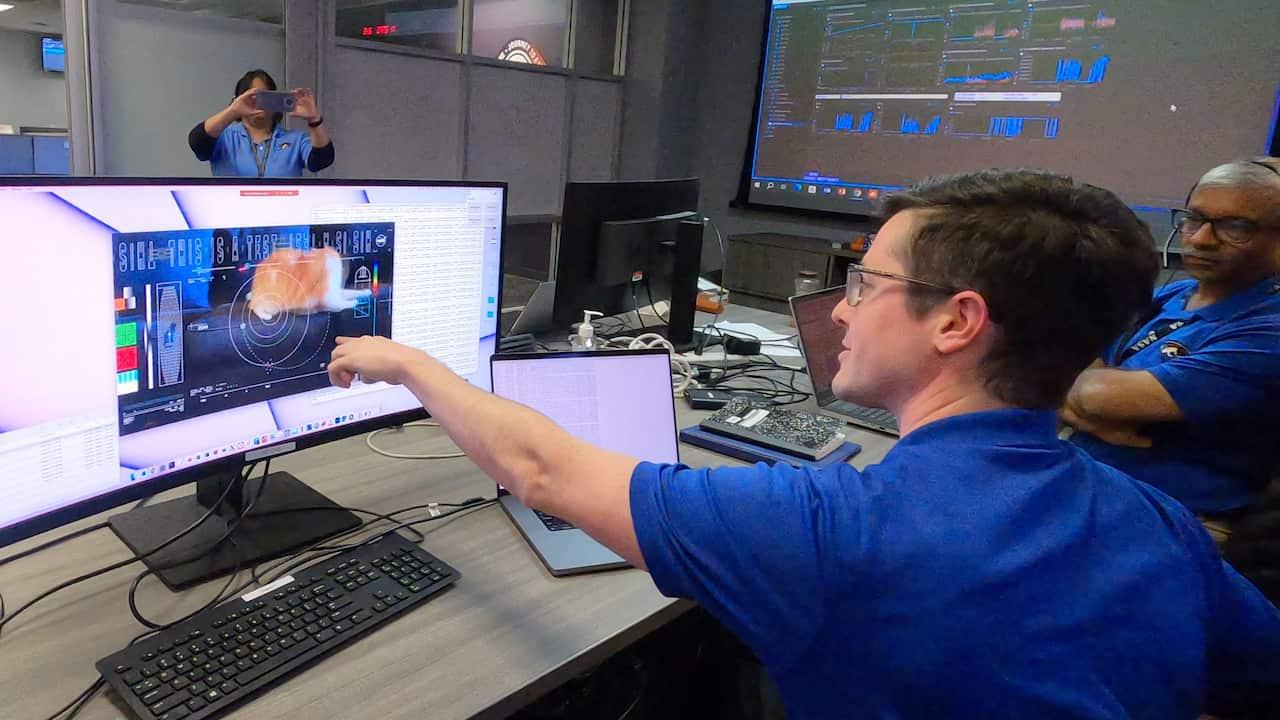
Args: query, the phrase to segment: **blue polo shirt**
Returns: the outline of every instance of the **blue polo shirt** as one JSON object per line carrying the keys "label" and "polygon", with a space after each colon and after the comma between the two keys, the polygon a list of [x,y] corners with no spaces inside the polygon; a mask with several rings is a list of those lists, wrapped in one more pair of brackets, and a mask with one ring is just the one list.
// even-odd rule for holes
{"label": "blue polo shirt", "polygon": [[950,417],[904,436],[882,462],[860,471],[846,465],[818,471],[779,466],[708,469],[639,464],[631,477],[630,502],[639,545],[656,586],[667,596],[693,598],[756,651],[778,684],[789,718],[1194,718],[1204,709],[1224,708],[1264,686],[1280,687],[1280,612],[1223,561],[1198,521],[1175,500],[1101,463],[1058,437],[1052,412],[1005,410]]}
{"label": "blue polo shirt", "polygon": [[[268,141],[264,143],[253,143],[243,123],[235,122],[228,126],[217,138],[213,153],[209,160],[213,176],[246,177],[259,177],[258,159],[266,155],[265,172],[264,177],[301,177],[306,167],[312,148],[309,134],[277,125]],[[265,151],[269,145],[270,153]]]}
{"label": "blue polo shirt", "polygon": [[[1076,433],[1071,439],[1098,459],[1157,487],[1197,512],[1217,513],[1243,507],[1265,489],[1280,456],[1280,280],[1274,277],[1212,305],[1188,312],[1185,305],[1199,284],[1194,279],[1170,284],[1154,296],[1162,310],[1135,335],[1121,337],[1101,356],[1106,365],[1150,372],[1169,393],[1186,419],[1182,422],[1149,425],[1146,430],[1154,442],[1150,450],[1113,446],[1085,433]],[[1145,334],[1179,320],[1187,324],[1122,360],[1120,356]]]}

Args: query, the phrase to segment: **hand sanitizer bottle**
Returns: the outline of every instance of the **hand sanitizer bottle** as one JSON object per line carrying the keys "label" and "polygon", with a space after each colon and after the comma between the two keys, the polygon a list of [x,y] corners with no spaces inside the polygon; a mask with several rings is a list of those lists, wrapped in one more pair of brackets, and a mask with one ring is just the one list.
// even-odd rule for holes
{"label": "hand sanitizer bottle", "polygon": [[592,324],[592,316],[602,317],[603,313],[595,311],[583,310],[583,320],[575,334],[568,337],[573,351],[589,351],[598,349],[599,345],[594,333],[594,328]]}

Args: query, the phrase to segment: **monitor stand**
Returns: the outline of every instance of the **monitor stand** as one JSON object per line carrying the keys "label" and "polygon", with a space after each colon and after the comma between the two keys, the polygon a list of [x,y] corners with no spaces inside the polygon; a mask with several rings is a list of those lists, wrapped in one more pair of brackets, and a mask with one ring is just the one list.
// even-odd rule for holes
{"label": "monitor stand", "polygon": [[[276,557],[361,525],[357,517],[286,472],[275,472],[264,478],[242,479],[240,470],[235,470],[198,480],[196,494],[140,508],[110,518],[109,526],[136,555],[153,549],[199,520],[226,493],[226,497],[215,513],[184,537],[142,561],[170,589],[176,591]],[[218,542],[248,503],[253,507],[226,540]]]}

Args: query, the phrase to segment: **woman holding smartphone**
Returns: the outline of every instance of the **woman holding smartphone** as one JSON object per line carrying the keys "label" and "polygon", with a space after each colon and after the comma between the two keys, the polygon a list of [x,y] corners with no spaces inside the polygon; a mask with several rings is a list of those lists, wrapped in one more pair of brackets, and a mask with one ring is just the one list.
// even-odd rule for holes
{"label": "woman holding smartphone", "polygon": [[[234,100],[229,106],[193,127],[189,135],[189,144],[196,157],[203,162],[210,162],[213,176],[266,177],[301,177],[304,171],[318,172],[331,165],[335,157],[333,145],[311,89],[298,89],[285,93],[276,92],[277,84],[265,70],[255,69],[246,73],[236,84]],[[280,125],[285,112],[307,121],[308,132],[289,130]]]}

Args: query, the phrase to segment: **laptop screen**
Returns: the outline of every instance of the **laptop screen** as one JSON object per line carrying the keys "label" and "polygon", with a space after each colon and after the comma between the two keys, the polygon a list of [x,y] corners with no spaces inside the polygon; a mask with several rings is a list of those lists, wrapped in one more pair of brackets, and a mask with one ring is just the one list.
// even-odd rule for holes
{"label": "laptop screen", "polygon": [[801,346],[817,401],[821,406],[833,400],[832,382],[839,368],[838,356],[842,346],[844,330],[831,319],[831,314],[837,303],[843,301],[846,287],[842,286],[792,298],[791,305]]}
{"label": "laptop screen", "polygon": [[595,352],[576,354],[523,355],[510,357],[493,356],[493,393],[532,408],[545,415],[575,436],[594,445],[649,461],[663,463],[678,463],[677,438],[669,359],[667,352]]}

